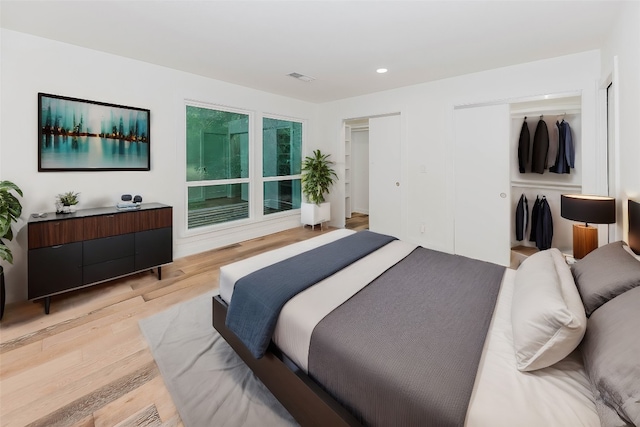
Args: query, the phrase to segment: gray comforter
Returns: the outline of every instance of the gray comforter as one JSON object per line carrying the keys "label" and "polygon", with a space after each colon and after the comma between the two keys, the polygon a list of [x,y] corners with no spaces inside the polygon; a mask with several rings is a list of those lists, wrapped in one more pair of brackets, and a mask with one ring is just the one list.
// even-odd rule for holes
{"label": "gray comforter", "polygon": [[316,327],[311,338],[309,358],[309,373],[366,425],[395,426],[462,426],[464,421],[486,335],[504,271],[503,267],[459,256],[418,248],[321,321]]}

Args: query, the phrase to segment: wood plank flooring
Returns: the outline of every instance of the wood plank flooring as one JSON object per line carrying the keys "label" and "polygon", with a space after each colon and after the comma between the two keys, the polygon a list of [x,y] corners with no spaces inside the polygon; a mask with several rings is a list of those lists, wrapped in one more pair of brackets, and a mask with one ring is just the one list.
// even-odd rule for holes
{"label": "wood plank flooring", "polygon": [[369,215],[361,213],[353,212],[351,218],[346,218],[346,228],[356,230],[364,230],[369,228]]}
{"label": "wood plank flooring", "polygon": [[169,427],[183,425],[138,325],[138,320],[152,315],[218,287],[219,266],[324,233],[332,229],[299,227],[287,231],[179,259],[163,268],[162,281],[149,271],[51,298],[51,314],[45,315],[41,302],[22,302],[8,305],[0,325],[0,426],[73,426],[77,427],[104,426],[160,426]]}

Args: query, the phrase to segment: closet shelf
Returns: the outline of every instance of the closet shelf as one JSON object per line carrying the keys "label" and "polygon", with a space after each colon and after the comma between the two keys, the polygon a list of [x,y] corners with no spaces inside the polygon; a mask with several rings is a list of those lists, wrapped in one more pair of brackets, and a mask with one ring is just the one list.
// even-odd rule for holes
{"label": "closet shelf", "polygon": [[526,188],[544,189],[555,190],[563,190],[573,192],[580,192],[582,188],[581,184],[562,183],[556,182],[542,182],[520,181],[511,181],[511,187]]}

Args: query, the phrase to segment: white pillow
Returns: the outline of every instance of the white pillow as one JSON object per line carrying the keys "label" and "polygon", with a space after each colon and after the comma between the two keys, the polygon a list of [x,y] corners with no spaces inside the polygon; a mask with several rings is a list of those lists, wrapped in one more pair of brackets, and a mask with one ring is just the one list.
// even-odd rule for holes
{"label": "white pillow", "polygon": [[573,351],[581,341],[586,330],[586,313],[569,267],[558,249],[553,248],[545,251],[538,252],[529,257],[521,264],[516,273],[512,305],[512,323],[514,347],[516,356],[517,368],[522,371],[530,371],[550,366],[563,359]]}

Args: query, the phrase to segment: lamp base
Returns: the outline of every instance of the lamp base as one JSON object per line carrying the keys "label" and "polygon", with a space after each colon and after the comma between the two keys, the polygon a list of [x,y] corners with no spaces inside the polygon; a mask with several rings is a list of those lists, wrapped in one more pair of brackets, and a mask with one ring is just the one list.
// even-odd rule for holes
{"label": "lamp base", "polygon": [[596,227],[579,224],[573,224],[573,255],[575,259],[581,259],[589,253],[598,247],[598,231]]}

